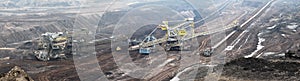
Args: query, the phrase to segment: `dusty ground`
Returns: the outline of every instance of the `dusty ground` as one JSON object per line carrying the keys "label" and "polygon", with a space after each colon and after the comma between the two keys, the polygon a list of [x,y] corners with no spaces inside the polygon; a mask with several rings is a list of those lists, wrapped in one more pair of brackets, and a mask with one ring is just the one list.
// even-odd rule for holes
{"label": "dusty ground", "polygon": [[[285,5],[274,7],[266,14],[256,22],[250,26],[249,32],[242,37],[241,40],[233,50],[227,51],[227,57],[222,74],[220,77],[220,81],[233,81],[244,80],[248,81],[263,80],[299,80],[299,75],[300,64],[297,58],[285,58],[283,54],[284,54],[286,50],[297,50],[297,44],[299,44],[299,26],[293,29],[286,27],[292,23],[300,24],[299,20],[299,12],[287,13],[288,12],[297,11],[297,7],[295,10],[289,10],[281,6]],[[0,78],[4,76],[4,73],[8,73],[14,66],[20,66],[34,80],[39,81],[79,81],[71,54],[67,59],[59,59],[46,62],[38,61],[31,56],[26,54],[29,52],[23,50],[29,48],[21,45],[20,50],[12,50],[0,51]],[[0,45],[5,46],[20,47],[10,43],[15,43],[15,41],[32,39],[42,33],[48,31],[62,31],[70,27],[73,21],[66,20],[66,21],[61,20],[57,21],[51,21],[51,24],[41,25],[45,23],[37,22],[32,22],[36,25],[40,25],[42,26],[31,26],[25,23],[8,23],[4,22],[2,25],[3,33],[11,33],[13,34],[1,35],[1,38],[6,38],[0,40]],[[111,53],[110,43],[103,41],[96,44],[96,54],[98,61],[80,65],[81,66],[87,66],[91,64],[99,64],[106,77],[111,80],[141,81],[141,79],[137,79],[124,75],[125,73],[121,72],[118,68]],[[172,51],[168,53],[168,58],[176,58],[176,61],[168,63],[161,73],[149,79],[153,81],[162,80],[167,81],[173,78],[179,69],[176,65],[180,56],[186,56],[184,55],[178,55],[178,52]],[[143,63],[147,62],[148,55],[142,55],[135,51],[131,51],[130,55],[135,63]],[[200,51],[211,45],[210,40],[210,36],[203,36],[198,38],[198,46]],[[261,44],[266,47],[259,50],[253,57],[247,59],[242,57],[250,54],[257,49],[258,37],[264,38],[266,40]],[[202,81],[208,71],[209,67],[198,68],[198,73],[196,80]],[[112,24],[116,24],[114,20],[107,22],[100,21],[100,25],[107,27],[102,29],[112,30]],[[114,16],[113,18],[124,15],[124,12],[110,12],[108,18]],[[232,36],[232,38],[228,39],[227,44],[231,44],[242,31],[239,31],[239,33]],[[200,61],[204,63],[209,63],[211,59],[210,57],[201,57]],[[254,2],[249,5],[253,7],[257,6]],[[111,32],[105,30],[101,30],[105,33],[110,34]],[[109,35],[102,35],[98,37],[109,37]],[[22,26],[26,26],[28,29],[23,30]],[[278,25],[273,28],[267,29],[275,25]],[[284,14],[280,10],[286,10]],[[259,33],[264,33],[260,36],[258,36]],[[85,19],[94,19],[89,17]],[[9,59],[5,59],[5,57],[10,57]],[[94,16],[99,17],[99,15],[92,15]],[[142,32],[146,34],[150,32]],[[247,4],[242,5],[247,7]],[[228,31],[227,34],[231,32],[232,31]],[[66,19],[72,19],[71,17]],[[141,34],[136,36],[142,36]],[[92,72],[94,70],[88,70]],[[243,22],[242,18],[241,22]],[[39,32],[32,32],[37,31]]]}

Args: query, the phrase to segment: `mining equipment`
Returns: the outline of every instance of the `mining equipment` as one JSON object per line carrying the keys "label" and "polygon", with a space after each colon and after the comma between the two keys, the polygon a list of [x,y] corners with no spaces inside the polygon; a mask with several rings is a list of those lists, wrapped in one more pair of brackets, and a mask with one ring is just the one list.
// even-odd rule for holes
{"label": "mining equipment", "polygon": [[[174,51],[172,50],[178,51],[182,49],[183,42],[187,36],[188,38],[187,33],[192,33],[185,30],[189,27],[194,27],[194,18],[187,18],[183,20],[167,21],[163,21],[162,23],[164,24],[159,25],[148,35],[147,35],[143,41],[139,41],[133,40],[128,43],[131,45],[131,49],[130,47],[129,50],[139,50],[139,53],[144,54],[150,54],[152,49],[154,49],[156,44],[157,46],[158,44],[165,48],[165,50],[170,51]],[[162,29],[160,30],[166,31],[165,37],[158,39],[152,35],[157,29]],[[171,23],[174,25],[174,23],[177,23],[180,22],[182,23],[176,25],[171,27],[169,24]],[[194,32],[194,28],[189,28],[193,30],[191,31]],[[194,35],[193,33],[192,35]],[[189,37],[191,37],[190,35]]]}
{"label": "mining equipment", "polygon": [[206,48],[203,53],[203,56],[208,57],[209,57],[213,54],[214,50],[211,48]]}
{"label": "mining equipment", "polygon": [[62,32],[58,32],[52,33],[48,32],[43,34],[36,40],[36,46],[33,51],[34,55],[38,60],[45,61],[49,61],[50,59],[65,58],[66,58],[65,54],[71,52],[71,37],[68,36],[67,33]]}
{"label": "mining equipment", "polygon": [[[162,38],[158,38],[158,39],[153,41],[147,42],[146,43],[143,41],[138,45],[132,46],[127,49],[130,50],[134,50],[143,49],[146,47],[160,44],[161,45],[162,43],[166,43],[166,45],[161,46],[165,48],[165,50],[180,49],[182,49],[182,46],[184,46],[183,41],[184,41],[196,38],[196,37],[206,35],[215,33],[219,31],[224,31],[222,30],[218,30],[207,32],[208,31],[195,33],[194,28],[195,30],[195,24],[199,23],[204,20],[202,20],[194,21],[194,18],[187,18],[184,20],[172,21],[174,22],[178,22],[184,21],[184,22],[174,27],[169,26],[169,21],[163,21],[163,25],[160,25],[156,28],[152,31],[156,31],[157,29],[157,28],[161,28],[162,30],[167,31],[167,32],[166,36]],[[269,2],[255,14],[250,18],[246,21],[240,25],[239,20],[239,19],[234,20],[233,22],[224,27],[225,29],[223,30],[232,29],[238,31],[243,30],[243,26],[244,27],[253,21],[258,16],[260,16],[262,12],[266,10],[266,6],[267,7],[275,0],[272,0]],[[214,51],[214,49],[206,49],[206,51],[204,51],[204,55],[207,56],[211,56]],[[191,31],[185,31],[185,29],[191,29]],[[189,26],[188,27],[185,25],[189,24]],[[153,32],[149,34],[152,35]],[[192,34],[193,35],[188,35],[188,34]]]}
{"label": "mining equipment", "polygon": [[138,45],[142,42],[136,39],[133,40],[127,40],[129,41],[129,45],[132,46]]}
{"label": "mining equipment", "polygon": [[[140,48],[139,51],[140,54],[150,54],[152,49],[155,48],[155,45],[151,45],[153,46],[144,47]],[[155,40],[157,39],[153,36],[147,36],[145,40],[145,42],[150,42]]]}
{"label": "mining equipment", "polygon": [[[153,49],[153,47],[151,48],[148,46],[160,45],[167,51],[178,51],[188,49],[189,46],[184,45],[184,43],[183,42],[197,37],[200,36],[206,35],[211,33],[215,33],[217,31],[209,32],[203,32],[195,33],[195,24],[199,23],[199,21],[194,21],[194,18],[187,18],[183,20],[166,21],[162,21],[162,24],[158,25],[148,36],[152,36],[152,34],[158,29],[162,29],[160,30],[166,31],[166,33],[164,37],[155,39],[156,40],[148,41],[145,40],[150,38],[146,38],[143,41],[135,43],[132,42],[130,45],[132,45],[127,49],[130,50],[139,50],[141,54],[142,53],[147,53],[147,54],[151,53],[151,49]],[[235,20],[235,21],[225,27],[225,28],[230,29],[234,29],[238,30],[239,24],[238,20]],[[213,54],[214,50],[213,48],[209,48],[202,52],[202,55],[209,57],[210,56]],[[180,23],[178,24],[173,24],[175,23]],[[136,45],[137,44],[139,45]]]}

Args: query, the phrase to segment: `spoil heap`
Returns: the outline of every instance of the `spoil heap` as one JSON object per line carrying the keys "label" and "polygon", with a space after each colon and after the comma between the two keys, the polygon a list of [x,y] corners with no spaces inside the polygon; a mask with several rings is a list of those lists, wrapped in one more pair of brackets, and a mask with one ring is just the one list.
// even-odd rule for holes
{"label": "spoil heap", "polygon": [[9,73],[4,74],[0,74],[0,81],[35,81],[30,77],[29,77],[27,73],[19,67],[17,66],[15,66],[15,67],[8,72]]}
{"label": "spoil heap", "polygon": [[282,61],[277,61],[275,62],[263,59],[251,58],[240,58],[227,63],[225,65],[222,76],[232,78],[246,80],[282,80],[291,81],[291,80],[295,81],[295,80],[299,81],[300,79],[296,77],[300,77],[300,63],[296,62]]}

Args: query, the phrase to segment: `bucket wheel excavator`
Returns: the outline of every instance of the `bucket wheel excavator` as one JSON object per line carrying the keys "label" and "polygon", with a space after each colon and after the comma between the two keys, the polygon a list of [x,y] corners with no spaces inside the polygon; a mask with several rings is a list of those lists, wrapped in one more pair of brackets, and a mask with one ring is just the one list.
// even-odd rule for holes
{"label": "bucket wheel excavator", "polygon": [[52,33],[48,32],[43,34],[37,39],[36,43],[35,48],[33,51],[34,56],[39,60],[44,61],[49,61],[50,59],[65,58],[66,58],[65,54],[71,51],[70,47],[71,47],[70,37],[68,37],[66,33],[60,32]]}
{"label": "bucket wheel excavator", "polygon": [[[194,27],[194,18],[187,18],[184,20],[169,21],[165,21],[161,22],[164,24],[159,25],[142,41],[137,45],[133,46],[130,47],[129,50],[139,50],[139,53],[144,54],[150,54],[152,49],[155,48],[155,45],[162,44],[162,48],[163,46],[167,51],[174,50],[181,50],[182,48],[182,43],[187,37],[187,33],[186,29],[189,27]],[[160,30],[166,31],[166,33],[164,37],[158,39],[153,36],[153,33],[158,29],[162,29]],[[176,23],[179,23],[177,22],[182,22],[179,24],[174,25],[176,26],[171,27],[170,24],[171,22],[173,26],[175,22]],[[191,28],[192,30],[195,28]],[[193,30],[192,32],[194,32]]]}

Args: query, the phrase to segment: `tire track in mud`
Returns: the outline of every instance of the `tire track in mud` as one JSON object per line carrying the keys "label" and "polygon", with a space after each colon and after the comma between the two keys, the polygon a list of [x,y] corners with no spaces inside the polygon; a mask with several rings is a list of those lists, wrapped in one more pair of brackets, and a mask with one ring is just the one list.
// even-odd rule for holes
{"label": "tire track in mud", "polygon": [[171,77],[174,75],[174,71],[175,71],[179,68],[177,67],[173,67],[169,68],[161,72],[155,76],[145,81],[162,81]]}
{"label": "tire track in mud", "polygon": [[[171,67],[161,72],[157,75],[156,75],[153,77],[145,81],[162,81],[174,76],[176,70],[180,69],[179,68],[178,66],[174,67]],[[203,50],[209,41],[210,39],[210,37],[205,38],[203,41],[202,41],[200,46],[199,47],[198,49],[197,47],[197,51],[199,51]]]}

